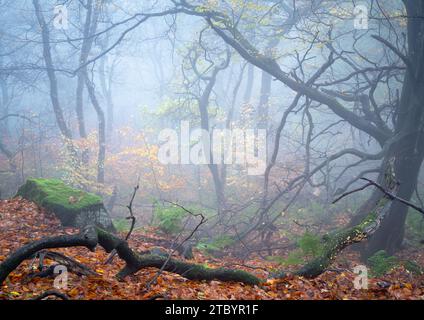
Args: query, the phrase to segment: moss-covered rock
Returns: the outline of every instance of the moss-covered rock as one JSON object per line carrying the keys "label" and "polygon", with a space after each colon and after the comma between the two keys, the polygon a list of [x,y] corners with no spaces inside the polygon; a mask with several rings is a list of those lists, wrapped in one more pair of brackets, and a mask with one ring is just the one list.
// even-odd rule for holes
{"label": "moss-covered rock", "polygon": [[41,179],[29,178],[24,185],[19,188],[17,195],[34,202],[40,206],[54,213],[60,220],[63,226],[82,227],[88,224],[94,224],[111,231],[114,229],[109,215],[105,209],[101,197],[94,194],[75,189],[65,184],[60,180],[56,179]]}

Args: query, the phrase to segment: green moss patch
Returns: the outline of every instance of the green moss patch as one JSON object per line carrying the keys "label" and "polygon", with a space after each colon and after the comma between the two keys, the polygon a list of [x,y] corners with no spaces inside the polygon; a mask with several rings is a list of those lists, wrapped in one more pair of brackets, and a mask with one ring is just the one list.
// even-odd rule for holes
{"label": "green moss patch", "polygon": [[111,220],[104,207],[103,202],[101,197],[94,194],[75,189],[65,184],[60,180],[56,179],[41,179],[29,178],[24,185],[19,188],[17,195],[34,202],[40,206],[54,213],[60,220],[64,226],[82,227],[90,222],[110,230],[112,225]]}

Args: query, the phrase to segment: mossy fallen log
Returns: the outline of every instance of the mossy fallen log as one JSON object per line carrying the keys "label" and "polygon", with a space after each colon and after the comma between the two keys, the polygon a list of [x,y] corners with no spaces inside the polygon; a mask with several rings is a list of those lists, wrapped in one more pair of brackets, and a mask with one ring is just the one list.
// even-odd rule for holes
{"label": "mossy fallen log", "polygon": [[[340,230],[329,233],[322,238],[323,247],[320,255],[305,265],[294,273],[296,275],[313,278],[321,274],[326,270],[341,251],[352,244],[360,242],[372,236],[377,230],[388,213],[390,209],[392,198],[386,193],[382,192],[380,197],[376,202],[371,212],[356,225],[351,227],[347,227]],[[394,159],[391,159],[387,166],[384,178],[384,183],[389,193],[395,194],[398,189],[399,184],[396,179],[394,171]],[[284,272],[280,272],[278,277],[283,277],[287,274]]]}
{"label": "mossy fallen log", "polygon": [[143,255],[139,255],[135,264],[133,265],[128,265],[117,274],[118,278],[124,278],[129,275],[134,273],[143,268],[152,267],[178,274],[190,280],[205,280],[209,281],[214,280],[240,282],[253,285],[260,284],[261,280],[255,276],[247,272],[240,270],[225,268],[212,268],[199,264],[183,262],[172,258],[168,260],[167,257],[160,255],[147,254]]}
{"label": "mossy fallen log", "polygon": [[[355,226],[350,228],[345,228],[332,234],[322,237],[323,244],[322,253],[316,258],[295,272],[296,275],[308,277],[316,277],[326,270],[341,251],[352,244],[360,242],[369,237],[377,230],[381,222],[380,216],[375,211],[366,217],[362,222]],[[382,206],[383,210],[389,210],[389,205],[387,206]]]}
{"label": "mossy fallen log", "polygon": [[80,234],[59,236],[46,238],[26,244],[14,252],[0,264],[0,284],[2,284],[9,274],[20,265],[21,262],[32,257],[36,252],[46,249],[59,248],[77,246],[84,246],[93,251],[97,245],[102,246],[108,253],[115,249],[118,255],[127,264],[116,276],[121,279],[138,271],[143,268],[152,267],[160,269],[165,265],[163,270],[179,274],[187,279],[196,280],[215,280],[241,282],[253,285],[259,284],[261,280],[253,275],[245,271],[223,268],[211,268],[198,264],[182,262],[172,258],[168,260],[166,256],[151,254],[147,254],[141,255],[131,249],[126,241],[98,227],[88,226]]}
{"label": "mossy fallen log", "polygon": [[112,222],[105,208],[101,197],[91,193],[69,187],[60,180],[56,179],[40,179],[30,178],[19,189],[16,196],[21,196],[26,199],[32,201],[56,215],[64,226],[78,227],[80,228],[90,224],[94,224],[110,231],[114,231]]}
{"label": "mossy fallen log", "polygon": [[199,264],[183,262],[172,258],[168,260],[166,256],[153,254],[140,254],[130,249],[127,242],[101,229],[97,228],[98,240],[100,244],[108,253],[115,249],[119,257],[126,262],[126,266],[117,274],[118,278],[124,278],[129,275],[134,273],[143,268],[154,267],[159,269],[165,266],[163,270],[179,274],[184,277],[191,280],[215,280],[241,282],[253,285],[259,284],[261,280],[255,276],[242,270],[237,270],[225,268],[210,268]]}

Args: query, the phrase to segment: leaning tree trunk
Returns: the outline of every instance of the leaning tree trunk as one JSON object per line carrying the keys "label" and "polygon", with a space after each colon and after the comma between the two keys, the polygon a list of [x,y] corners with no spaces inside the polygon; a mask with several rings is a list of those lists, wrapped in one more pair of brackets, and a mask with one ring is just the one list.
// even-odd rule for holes
{"label": "leaning tree trunk", "polygon": [[[365,260],[379,250],[385,250],[388,254],[392,254],[400,248],[403,241],[405,223],[408,210],[407,206],[397,201],[393,201],[389,212],[386,218],[382,223],[380,229],[370,239],[362,251],[362,258]],[[399,177],[400,187],[397,194],[400,198],[409,200],[414,192],[417,182],[417,178],[423,158],[424,140],[422,136],[420,139],[423,146],[419,146],[421,150],[416,150],[410,141],[403,144],[401,143],[394,146],[395,150],[393,153],[396,159],[395,170],[397,177]]]}
{"label": "leaning tree trunk", "polygon": [[[374,199],[374,203],[371,210],[367,214],[358,224],[340,229],[327,234],[322,237],[322,243],[323,245],[321,253],[314,259],[295,272],[296,275],[307,277],[316,277],[325,271],[331,264],[340,252],[347,247],[353,244],[358,243],[370,237],[378,231],[385,219],[391,207],[392,199],[389,195],[378,190],[378,198]],[[385,173],[381,183],[390,194],[396,194],[399,187],[394,170],[394,157],[387,162]],[[279,276],[285,276],[283,271]]]}
{"label": "leaning tree trunk", "polygon": [[[395,126],[395,136],[389,143],[387,154],[382,166],[382,173],[387,159],[395,157],[395,170],[396,176],[400,183],[400,187],[397,195],[404,199],[409,200],[412,196],[417,184],[417,179],[424,156],[424,36],[424,20],[413,17],[424,16],[424,1],[406,0],[404,1],[408,15],[408,50],[405,60],[409,61],[407,71],[405,76],[400,104],[397,112]],[[407,206],[394,201],[386,218],[379,229],[369,241],[362,253],[362,258],[366,259],[379,250],[386,250],[390,255],[400,248],[403,240],[405,222],[408,210]],[[377,195],[373,194],[369,202],[359,210],[366,213]]]}

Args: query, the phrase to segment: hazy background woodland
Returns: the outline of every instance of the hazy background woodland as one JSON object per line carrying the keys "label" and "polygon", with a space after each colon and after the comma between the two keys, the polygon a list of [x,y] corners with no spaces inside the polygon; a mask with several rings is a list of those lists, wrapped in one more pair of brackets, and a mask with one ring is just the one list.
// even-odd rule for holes
{"label": "hazy background woodland", "polygon": [[[278,256],[279,239],[311,238],[333,228],[353,223],[370,211],[370,198],[377,196],[371,187],[331,204],[336,197],[363,184],[362,177],[382,182],[387,162],[394,157],[396,172],[401,184],[398,195],[422,207],[424,177],[421,168],[424,150],[423,125],[423,64],[424,50],[423,5],[422,1],[280,0],[172,1],[76,0],[60,1],[0,0],[0,190],[2,199],[12,197],[28,177],[56,177],[75,187],[101,195],[118,228],[126,228],[127,205],[135,186],[141,186],[133,205],[138,227],[154,226],[169,234],[191,231],[197,222],[184,211],[168,202],[176,202],[194,213],[201,212],[209,219],[193,236],[194,245],[217,249],[234,246],[238,253],[262,252],[264,256]],[[165,165],[158,160],[158,150],[164,142],[157,139],[162,129],[180,129],[181,121],[190,121],[190,128],[267,129],[267,169],[264,175],[249,175],[244,165]],[[404,245],[418,246],[424,235],[423,215],[394,201],[390,214],[364,250],[365,258],[382,249],[391,255]]]}

